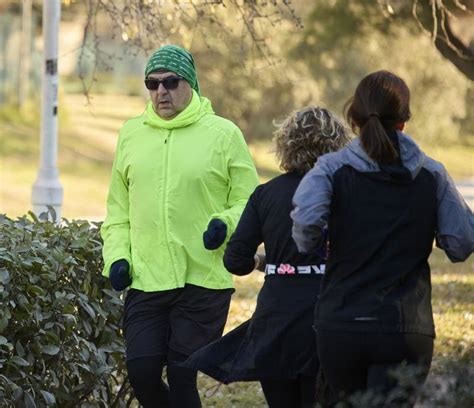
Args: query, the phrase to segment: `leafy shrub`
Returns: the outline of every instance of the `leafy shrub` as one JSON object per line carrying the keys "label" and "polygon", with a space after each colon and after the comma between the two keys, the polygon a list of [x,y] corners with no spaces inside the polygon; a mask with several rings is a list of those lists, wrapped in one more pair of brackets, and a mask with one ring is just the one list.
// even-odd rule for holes
{"label": "leafy shrub", "polygon": [[125,380],[124,351],[124,342],[120,332],[120,323],[123,301],[100,274],[103,265],[101,253],[102,243],[99,234],[99,224],[90,224],[86,221],[64,221],[61,225],[38,219],[31,213],[30,218],[24,217],[14,220],[0,214],[0,406],[33,407],[55,406],[68,407],[124,406],[131,397]]}
{"label": "leafy shrub", "polygon": [[[420,376],[423,371],[416,367],[403,364],[392,370],[391,374],[395,387],[388,391],[374,390],[369,390],[362,392],[357,392],[350,396],[337,398],[330,390],[324,379],[320,379],[317,408],[323,408],[329,406],[336,408],[378,408],[382,407],[401,408],[410,408],[414,406],[418,408],[447,407],[468,408],[474,407],[474,392],[471,381],[474,372],[474,368],[460,361],[447,364],[448,371],[441,375],[430,375],[425,383],[421,385]],[[320,395],[320,391],[325,391],[325,395]]]}

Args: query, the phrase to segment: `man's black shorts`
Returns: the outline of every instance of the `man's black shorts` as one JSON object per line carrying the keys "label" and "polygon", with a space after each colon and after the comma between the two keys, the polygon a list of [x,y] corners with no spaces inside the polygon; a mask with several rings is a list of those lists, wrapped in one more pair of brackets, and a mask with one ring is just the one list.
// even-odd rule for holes
{"label": "man's black shorts", "polygon": [[226,322],[232,293],[234,289],[213,290],[189,284],[183,288],[154,292],[145,292],[130,288],[125,301],[123,324],[126,345],[126,359],[130,360],[141,357],[160,355],[166,358],[170,349],[174,351],[188,356],[198,349],[221,336]]}

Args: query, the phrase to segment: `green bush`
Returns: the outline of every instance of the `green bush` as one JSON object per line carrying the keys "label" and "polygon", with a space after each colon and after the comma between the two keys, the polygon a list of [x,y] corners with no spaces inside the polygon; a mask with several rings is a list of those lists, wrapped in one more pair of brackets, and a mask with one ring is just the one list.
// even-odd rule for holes
{"label": "green bush", "polygon": [[442,376],[432,376],[421,386],[420,381],[421,369],[403,364],[392,370],[391,375],[396,387],[387,392],[379,392],[371,390],[354,394],[333,405],[336,400],[329,390],[316,408],[323,408],[329,405],[335,408],[379,408],[383,407],[398,408],[410,408],[414,406],[421,408],[443,407],[470,408],[474,407],[474,390],[472,386],[472,380],[473,368],[461,361],[456,361],[450,368],[450,372]]}
{"label": "green bush", "polygon": [[0,214],[0,406],[31,407],[57,406],[70,407],[126,406],[126,401],[131,400],[125,374],[124,355],[124,343],[120,330],[121,315],[123,301],[100,274],[102,266],[102,244],[99,234],[99,224],[90,224],[86,221],[65,221],[60,225],[38,219],[30,213],[30,218],[24,217],[14,220]]}

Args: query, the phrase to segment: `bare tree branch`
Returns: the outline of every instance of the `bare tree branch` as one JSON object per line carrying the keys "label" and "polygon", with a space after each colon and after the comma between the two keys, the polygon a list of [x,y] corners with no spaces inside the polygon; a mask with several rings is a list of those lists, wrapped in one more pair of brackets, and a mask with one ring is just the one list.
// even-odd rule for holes
{"label": "bare tree branch", "polygon": [[[424,17],[420,17],[419,11],[423,6],[419,0],[414,0],[412,8],[412,15],[422,31],[430,35],[435,46],[444,58],[450,60],[453,65],[469,79],[474,80],[474,49],[464,44],[453,32],[450,24],[450,20],[458,17],[444,4],[442,0],[429,0],[430,10],[430,18]],[[472,14],[472,11],[458,0],[454,2],[457,9],[461,10],[465,13]]]}
{"label": "bare tree branch", "polygon": [[[107,65],[114,57],[104,52],[100,45],[100,38],[98,34],[98,17],[104,17],[112,27],[112,38],[119,38],[128,44],[127,51],[137,55],[140,51],[147,54],[161,44],[168,42],[177,30],[187,30],[192,40],[198,29],[202,29],[203,38],[207,38],[206,31],[201,27],[218,26],[223,36],[232,32],[235,21],[225,24],[217,18],[224,8],[229,14],[235,11],[243,28],[242,37],[242,45],[246,40],[250,42],[256,50],[256,54],[270,61],[271,53],[265,39],[266,37],[261,22],[265,22],[268,26],[273,27],[280,23],[283,18],[289,19],[298,27],[302,27],[302,20],[296,14],[290,0],[269,0],[265,1],[251,0],[192,0],[182,1],[174,0],[167,2],[140,0],[129,0],[123,3],[110,0],[87,0],[87,21],[85,26],[81,52],[79,59],[80,63],[80,71],[79,76],[83,85],[83,91],[89,100],[90,91],[96,79],[97,68],[99,63]],[[95,57],[92,71],[86,78],[85,71],[85,61],[89,56],[87,51]]]}
{"label": "bare tree branch", "polygon": [[443,56],[451,61],[456,67],[460,71],[470,79],[474,81],[474,50],[468,47],[453,34],[448,18],[444,18],[437,24],[441,24],[442,32],[444,34],[436,36],[435,45],[438,50]]}

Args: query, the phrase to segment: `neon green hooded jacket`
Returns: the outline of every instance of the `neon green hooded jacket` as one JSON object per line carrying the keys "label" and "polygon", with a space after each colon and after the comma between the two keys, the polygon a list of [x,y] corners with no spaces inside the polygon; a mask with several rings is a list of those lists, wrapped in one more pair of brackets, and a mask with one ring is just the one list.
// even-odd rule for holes
{"label": "neon green hooded jacket", "polygon": [[120,259],[126,259],[131,266],[132,287],[146,292],[167,290],[182,287],[187,283],[211,289],[233,288],[232,275],[225,270],[222,260],[225,243],[218,250],[211,251],[204,248],[202,235],[211,219],[218,218],[227,224],[227,240],[234,231],[248,198],[258,183],[256,170],[241,131],[231,122],[214,114],[210,101],[193,91],[192,100],[185,110],[171,120],[163,120],[154,111],[150,101],[144,114],[126,122],[120,132],[112,173],[107,203],[107,215],[100,231],[104,242],[103,253],[105,265],[103,275],[108,277],[111,264]]}

